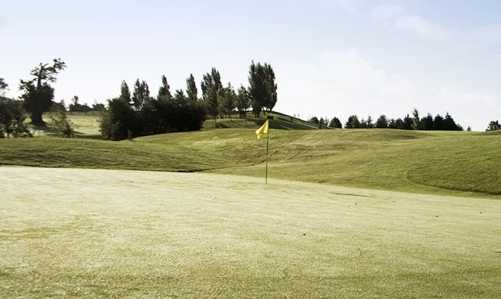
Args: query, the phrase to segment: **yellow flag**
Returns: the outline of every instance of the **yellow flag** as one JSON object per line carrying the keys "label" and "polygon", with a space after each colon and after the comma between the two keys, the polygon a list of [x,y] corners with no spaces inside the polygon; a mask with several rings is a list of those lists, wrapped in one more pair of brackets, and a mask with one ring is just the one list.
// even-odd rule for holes
{"label": "yellow flag", "polygon": [[256,131],[257,139],[261,139],[261,137],[268,134],[269,126],[269,120],[265,120],[267,121],[257,130]]}

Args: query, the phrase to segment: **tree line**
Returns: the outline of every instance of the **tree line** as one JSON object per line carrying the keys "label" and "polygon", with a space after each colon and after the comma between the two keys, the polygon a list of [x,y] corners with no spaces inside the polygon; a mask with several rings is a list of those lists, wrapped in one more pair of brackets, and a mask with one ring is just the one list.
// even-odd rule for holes
{"label": "tree line", "polygon": [[[138,136],[175,131],[199,130],[207,117],[217,118],[233,114],[236,110],[241,117],[245,117],[250,108],[258,116],[263,110],[272,111],[277,101],[277,85],[272,65],[252,62],[249,68],[249,87],[242,86],[236,91],[230,82],[223,86],[220,72],[215,68],[203,76],[200,86],[202,94],[199,98],[197,82],[192,74],[186,81],[186,90],[178,89],[172,94],[166,77],[162,76],[162,84],[156,97],[152,97],[147,83],[138,79],[135,83],[132,95],[126,82],[122,83],[120,96],[107,101],[107,105],[96,103],[91,106],[81,103],[76,95],[67,109],[64,101],[55,102],[53,83],[57,80],[57,75],[68,66],[60,59],[55,59],[50,63],[41,63],[30,72],[30,79],[20,80],[19,88],[22,93],[18,101],[0,97],[0,137],[6,135],[13,136],[24,135],[27,131],[25,124],[26,113],[30,117],[32,125],[45,128],[46,124],[43,118],[43,113],[51,111],[60,112],[84,112],[97,111],[102,112],[101,133],[104,138],[116,140]],[[0,80],[0,91],[4,91],[8,86],[2,77]],[[60,123],[67,121],[65,116],[60,116]]]}
{"label": "tree line", "polygon": [[[8,85],[3,78],[0,78],[0,137],[11,136],[18,137],[31,135],[26,120],[28,115],[33,126],[40,127],[46,126],[42,116],[46,112],[86,112],[97,111],[102,113],[101,131],[103,138],[115,140],[165,132],[199,130],[207,118],[212,117],[216,122],[219,117],[232,116],[236,111],[243,119],[250,110],[258,117],[262,111],[272,111],[277,102],[277,85],[274,71],[270,64],[251,62],[248,73],[248,86],[233,87],[231,83],[224,85],[219,71],[215,67],[203,75],[200,85],[201,95],[195,77],[191,74],[186,81],[186,88],[177,90],[172,94],[166,77],[162,75],[162,83],[155,98],[151,96],[148,84],[140,79],[136,80],[132,94],[126,82],[122,82],[120,95],[114,99],[108,100],[107,104],[95,103],[91,106],[80,102],[78,96],[73,97],[67,107],[64,101],[54,102],[54,84],[59,74],[68,66],[60,59],[55,59],[49,63],[41,63],[32,69],[28,79],[20,80],[19,88],[22,93],[18,100],[10,99],[4,96]],[[382,115],[374,121],[370,116],[366,119],[361,119],[356,115],[351,115],[344,124],[336,117],[330,119],[313,117],[309,121],[320,128],[344,128],[348,129],[371,128],[413,130],[437,130],[460,131],[464,128],[448,113],[443,116],[439,114],[422,116],[415,109],[411,115],[407,114],[402,118],[391,119]],[[72,131],[65,115],[61,115],[53,121],[71,136]],[[488,124],[487,131],[501,130],[500,121],[492,121]]]}
{"label": "tree line", "polygon": [[162,76],[162,83],[156,97],[151,97],[148,84],[140,79],[136,80],[132,95],[126,81],[122,82],[120,97],[108,101],[108,108],[104,113],[101,129],[102,136],[106,139],[118,140],[135,137],[168,132],[201,130],[204,121],[210,116],[216,121],[220,117],[227,115],[232,115],[235,110],[243,118],[251,106],[253,112],[258,116],[263,110],[271,111],[277,102],[277,86],[273,69],[270,65],[252,62],[249,69],[249,87],[242,86],[236,91],[230,83],[223,87],[220,72],[215,68],[204,75],[200,85],[202,94],[199,98],[198,88],[195,78],[192,73],[186,80],[186,88],[176,90],[172,95],[166,75]]}
{"label": "tree line", "polygon": [[[445,117],[439,114],[434,117],[430,114],[428,114],[424,117],[420,117],[419,112],[415,109],[412,114],[412,116],[408,114],[402,118],[390,119],[384,115],[381,115],[375,122],[370,115],[367,119],[359,119],[357,115],[353,115],[349,116],[344,126],[345,129],[369,129],[373,128],[386,129],[415,130],[430,130],[453,131],[464,131],[463,127],[457,123],[449,113],[446,113]],[[309,121],[317,126],[321,129],[330,128],[343,128],[341,121],[336,117],[330,120],[326,118],[322,118],[313,117]]]}

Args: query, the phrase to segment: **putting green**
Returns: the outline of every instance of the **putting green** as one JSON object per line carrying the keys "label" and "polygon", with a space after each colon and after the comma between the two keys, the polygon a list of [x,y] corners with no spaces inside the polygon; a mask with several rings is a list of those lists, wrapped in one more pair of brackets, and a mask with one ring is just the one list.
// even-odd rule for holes
{"label": "putting green", "polygon": [[9,167],[0,167],[0,297],[185,297],[296,297],[363,297],[367,298],[388,297],[410,298],[437,297],[464,298],[501,298],[501,200],[420,195],[274,180],[267,186],[258,178],[210,174]]}

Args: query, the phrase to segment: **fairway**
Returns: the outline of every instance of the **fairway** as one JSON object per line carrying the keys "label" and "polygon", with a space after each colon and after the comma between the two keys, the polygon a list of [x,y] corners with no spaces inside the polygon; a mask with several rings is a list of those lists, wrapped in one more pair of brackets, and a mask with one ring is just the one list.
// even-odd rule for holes
{"label": "fairway", "polygon": [[415,298],[434,297],[457,298],[501,298],[501,201],[492,199],[422,195],[277,180],[266,186],[261,178],[202,173],[174,173],[138,171],[0,167],[0,175],[3,179],[0,189],[0,298],[25,297],[116,297],[167,298],[186,297],[261,298],[270,297],[299,298],[316,297]]}

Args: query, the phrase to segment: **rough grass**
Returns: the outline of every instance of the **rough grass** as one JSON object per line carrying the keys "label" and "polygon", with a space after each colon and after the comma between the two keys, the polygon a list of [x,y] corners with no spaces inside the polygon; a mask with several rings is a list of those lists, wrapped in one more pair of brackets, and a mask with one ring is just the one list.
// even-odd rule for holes
{"label": "rough grass", "polygon": [[266,187],[259,178],[206,174],[192,174],[121,171],[0,167],[3,182],[0,186],[0,298],[29,297],[147,298],[206,297],[231,298],[319,298],[323,297],[348,298],[499,298],[501,294],[501,204],[495,200],[416,195],[274,180]]}
{"label": "rough grass", "polygon": [[[499,156],[501,141],[500,135],[462,132],[423,132],[375,129],[371,130],[272,130],[271,145],[271,177],[310,182],[411,192],[465,195],[501,195],[501,160]],[[204,171],[232,174],[258,176],[264,176],[265,140],[256,141],[253,129],[232,129],[208,130],[198,132],[166,134],[140,138],[133,141],[111,142],[98,140],[68,139],[41,137],[30,139],[12,139],[0,140],[0,164],[54,167],[71,167],[179,171],[187,172]]]}

